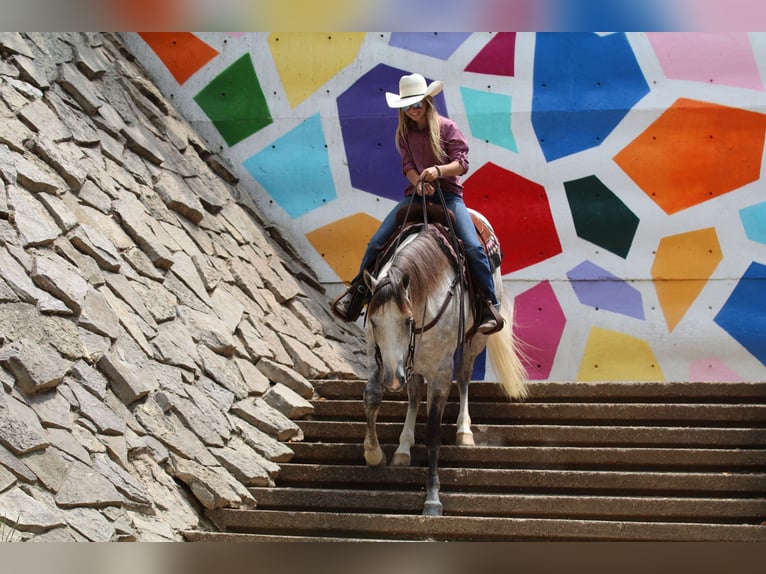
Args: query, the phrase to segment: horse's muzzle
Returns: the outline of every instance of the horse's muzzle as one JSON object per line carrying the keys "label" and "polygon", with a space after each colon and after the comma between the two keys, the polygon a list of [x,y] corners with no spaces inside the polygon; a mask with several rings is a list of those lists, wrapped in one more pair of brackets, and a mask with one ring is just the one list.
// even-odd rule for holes
{"label": "horse's muzzle", "polygon": [[399,392],[406,386],[407,380],[405,372],[402,363],[399,363],[393,373],[388,369],[384,369],[383,385],[385,389],[395,392]]}

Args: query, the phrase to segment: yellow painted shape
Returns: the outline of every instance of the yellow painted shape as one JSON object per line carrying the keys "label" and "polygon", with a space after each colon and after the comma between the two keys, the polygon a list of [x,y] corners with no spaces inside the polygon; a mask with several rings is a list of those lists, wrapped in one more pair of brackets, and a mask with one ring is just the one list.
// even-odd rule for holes
{"label": "yellow painted shape", "polygon": [[344,282],[349,283],[356,276],[367,245],[372,236],[379,226],[380,221],[364,213],[359,213],[354,215],[341,219],[306,234],[307,239],[328,264]]}
{"label": "yellow painted shape", "polygon": [[581,381],[612,381],[616,380],[637,381],[664,381],[665,377],[649,344],[644,340],[615,331],[594,327],[590,333],[584,354],[577,377]]}
{"label": "yellow painted shape", "polygon": [[722,251],[714,228],[708,228],[666,237],[661,240],[651,270],[658,299],[670,332],[674,329],[699,295],[722,258]]}
{"label": "yellow painted shape", "polygon": [[279,0],[264,2],[252,2],[248,8],[259,30],[272,30],[309,31],[333,29],[352,29],[359,24],[360,19],[370,14],[370,4],[368,0]]}
{"label": "yellow painted shape", "polygon": [[[267,37],[275,64],[290,104],[294,108],[355,60],[365,36],[365,33],[315,33],[290,32],[286,33],[272,33]],[[334,97],[340,94],[329,94]]]}

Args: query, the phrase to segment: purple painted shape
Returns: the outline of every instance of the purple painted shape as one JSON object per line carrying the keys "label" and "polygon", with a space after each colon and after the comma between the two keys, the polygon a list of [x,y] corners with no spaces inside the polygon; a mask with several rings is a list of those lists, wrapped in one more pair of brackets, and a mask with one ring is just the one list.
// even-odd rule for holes
{"label": "purple painted shape", "polygon": [[[397,124],[397,110],[388,107],[385,100],[385,91],[398,92],[399,78],[412,72],[380,64],[361,77],[337,98],[338,110],[343,141],[352,185],[358,189],[397,201],[403,197],[403,193],[408,183],[401,170],[401,158],[393,143]],[[447,115],[444,94],[440,93],[433,99],[441,115]]]}
{"label": "purple painted shape", "polygon": [[570,271],[567,275],[578,298],[581,303],[599,309],[603,309],[643,320],[645,317],[641,293],[623,280],[589,261],[585,261]]}
{"label": "purple painted shape", "polygon": [[743,378],[727,366],[723,360],[718,358],[711,358],[707,359],[701,359],[690,363],[690,381],[697,382],[735,382],[744,380]]}
{"label": "purple painted shape", "polygon": [[389,44],[391,46],[396,47],[446,60],[452,55],[455,51],[471,34],[462,32],[393,32],[390,37]]}
{"label": "purple painted shape", "polygon": [[561,339],[566,321],[564,313],[549,282],[543,281],[534,287],[516,296],[514,306],[514,333],[521,342],[521,348],[525,356],[525,362],[530,380],[543,380],[549,377]]}

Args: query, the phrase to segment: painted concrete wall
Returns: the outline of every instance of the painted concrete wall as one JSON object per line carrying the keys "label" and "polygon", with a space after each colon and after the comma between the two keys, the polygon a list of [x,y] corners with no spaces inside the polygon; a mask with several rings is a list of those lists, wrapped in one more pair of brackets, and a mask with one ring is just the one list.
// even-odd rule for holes
{"label": "painted concrete wall", "polygon": [[[531,378],[541,380],[763,380],[766,373],[766,182],[762,179],[766,125],[766,33],[468,33],[160,33],[123,35],[131,50],[204,137],[229,160],[265,215],[289,233],[333,295],[355,274],[366,242],[406,186],[393,140],[397,113],[385,106],[384,91],[398,91],[398,77],[416,71],[446,84],[437,101],[441,113],[455,119],[469,138],[471,169],[464,179],[467,204],[485,214],[497,230],[505,255],[502,267],[506,295],[515,301],[516,330],[528,353]],[[493,378],[489,368],[478,364],[476,378]]]}

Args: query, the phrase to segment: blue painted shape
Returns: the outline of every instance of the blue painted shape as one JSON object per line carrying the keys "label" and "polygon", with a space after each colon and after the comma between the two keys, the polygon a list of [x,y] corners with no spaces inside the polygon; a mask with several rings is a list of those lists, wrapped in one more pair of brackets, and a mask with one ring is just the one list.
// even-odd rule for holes
{"label": "blue painted shape", "polygon": [[[487,363],[487,352],[485,348],[475,359],[470,380],[475,381],[485,380]],[[453,357],[453,380],[456,380],[457,376],[458,363],[459,357],[456,351]]]}
{"label": "blue painted shape", "polygon": [[585,305],[614,312],[642,320],[646,318],[645,317],[641,293],[622,279],[589,261],[585,261],[567,273],[570,282],[580,302]]}
{"label": "blue painted shape", "polygon": [[766,202],[740,209],[740,217],[744,227],[747,236],[750,240],[766,244]]}
{"label": "blue painted shape", "polygon": [[[319,207],[336,198],[336,192],[329,164],[329,156],[319,113],[317,113],[261,151],[244,161],[243,165],[279,205],[293,218],[297,218]],[[296,169],[296,163],[300,163],[301,169]]]}
{"label": "blue painted shape", "polygon": [[762,363],[766,366],[766,265],[752,262],[715,318],[714,321]]}
{"label": "blue painted shape", "polygon": [[[387,107],[385,99],[385,91],[398,93],[399,77],[413,72],[395,68],[384,64],[380,64],[361,77],[337,98],[338,110],[342,135],[352,186],[360,190],[397,201],[403,197],[403,193],[408,183],[401,171],[401,158],[394,144],[398,110]],[[440,93],[434,99],[440,114],[447,115],[444,94]]]}
{"label": "blue painted shape", "polygon": [[679,23],[673,2],[665,0],[552,0],[549,12],[553,19],[553,30],[569,31],[616,30],[625,31],[634,30],[651,31],[678,30]]}
{"label": "blue painted shape", "polygon": [[461,91],[471,132],[474,137],[508,149],[514,152],[519,152],[511,128],[511,111],[512,99],[510,95],[492,93],[463,87]]}
{"label": "blue painted shape", "polygon": [[462,32],[393,32],[390,37],[389,45],[410,51],[438,58],[442,60],[447,60],[455,51],[471,34]]}
{"label": "blue painted shape", "polygon": [[638,63],[624,34],[612,34],[605,36],[589,33],[539,33],[536,37],[532,110],[532,123],[545,158],[550,161],[595,147],[601,144],[637,102],[650,91]]}

